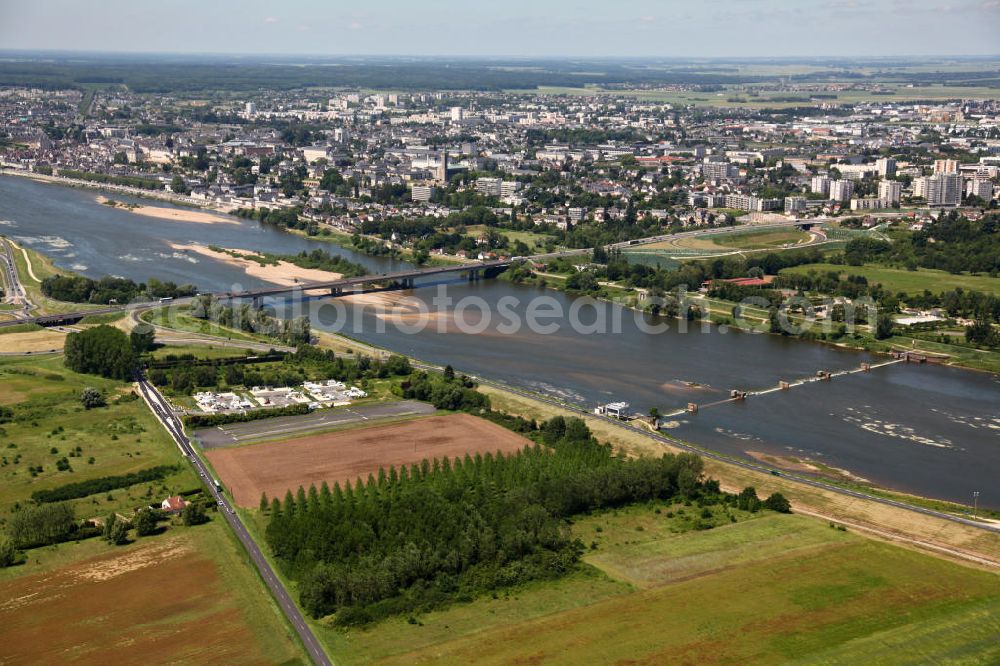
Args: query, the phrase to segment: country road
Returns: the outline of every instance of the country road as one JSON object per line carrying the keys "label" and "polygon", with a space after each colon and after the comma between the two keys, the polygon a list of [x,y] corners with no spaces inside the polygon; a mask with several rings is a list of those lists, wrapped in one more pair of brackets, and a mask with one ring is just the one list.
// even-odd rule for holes
{"label": "country road", "polygon": [[153,385],[140,376],[137,383],[144,401],[168,432],[182,453],[194,467],[221,509],[220,513],[225,519],[245,548],[267,587],[300,638],[313,663],[319,666],[333,666],[331,662],[285,587],[276,575],[266,558],[227,498],[216,486],[208,469],[199,457],[184,432],[183,426],[169,407],[167,402]]}

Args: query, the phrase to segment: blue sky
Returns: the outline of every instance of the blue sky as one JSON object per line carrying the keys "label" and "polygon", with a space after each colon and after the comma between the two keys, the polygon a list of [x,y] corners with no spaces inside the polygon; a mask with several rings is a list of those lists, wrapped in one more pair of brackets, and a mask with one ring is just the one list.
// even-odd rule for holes
{"label": "blue sky", "polygon": [[40,49],[167,52],[448,55],[732,57],[834,55],[990,55],[1000,53],[1000,0],[572,0],[369,0],[365,2],[334,0],[93,0],[0,0],[0,49]]}

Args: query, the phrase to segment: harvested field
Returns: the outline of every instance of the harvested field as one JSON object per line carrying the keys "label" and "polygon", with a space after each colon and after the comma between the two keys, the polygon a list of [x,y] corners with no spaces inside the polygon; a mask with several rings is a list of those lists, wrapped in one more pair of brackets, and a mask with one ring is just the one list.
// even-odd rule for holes
{"label": "harvested field", "polygon": [[[225,579],[230,574],[202,549],[201,542],[208,539],[216,549],[237,552],[214,533],[215,526],[204,527],[205,534],[162,537],[46,571],[0,581],[0,663],[37,664],[67,663],[96,664],[138,663],[270,663],[295,657],[294,649],[272,614],[264,625],[257,620],[264,615]],[[254,592],[254,605],[259,604],[260,592]],[[267,638],[260,638],[258,632],[267,632]]]}
{"label": "harvested field", "polygon": [[529,440],[488,421],[466,414],[455,414],[425,418],[389,425],[357,429],[243,447],[213,450],[205,452],[224,484],[241,507],[257,507],[262,491],[270,497],[282,498],[287,491],[315,484],[351,481],[392,465],[413,464],[427,459],[462,456],[466,453],[503,451],[513,452],[529,444]]}

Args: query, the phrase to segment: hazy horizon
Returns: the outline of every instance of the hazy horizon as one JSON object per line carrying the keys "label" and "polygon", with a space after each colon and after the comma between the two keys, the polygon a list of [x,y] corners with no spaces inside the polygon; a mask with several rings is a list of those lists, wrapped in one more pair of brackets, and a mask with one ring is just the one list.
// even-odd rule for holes
{"label": "hazy horizon", "polygon": [[423,4],[386,0],[375,7],[342,9],[314,0],[277,5],[258,0],[205,3],[186,0],[157,4],[121,0],[87,3],[59,0],[42,1],[5,0],[0,7],[0,50],[108,54],[146,54],[339,57],[366,56],[493,58],[669,58],[673,59],[768,58],[974,57],[997,55],[1000,30],[1000,0],[888,0],[884,3],[852,0],[724,0],[704,5],[648,0],[625,0],[613,3],[582,0],[572,3],[547,3],[511,0],[501,5],[432,0]]}

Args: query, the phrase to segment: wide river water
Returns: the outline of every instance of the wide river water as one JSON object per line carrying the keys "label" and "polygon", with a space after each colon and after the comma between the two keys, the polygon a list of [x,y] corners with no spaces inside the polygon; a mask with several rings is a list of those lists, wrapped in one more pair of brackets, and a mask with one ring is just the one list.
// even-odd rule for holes
{"label": "wide river water", "polygon": [[[306,306],[316,328],[337,331],[430,362],[453,365],[466,373],[497,379],[589,407],[614,400],[628,401],[634,410],[670,412],[691,402],[704,404],[725,398],[733,387],[746,390],[774,387],[778,381],[814,376],[815,371],[854,368],[864,361],[882,361],[867,354],[772,336],[693,328],[679,333],[677,322],[656,320],[610,305],[495,280],[471,283],[457,278],[419,283],[410,296],[437,310],[432,300],[443,285],[453,304],[415,333],[416,309],[410,302],[394,318],[332,305],[329,300],[311,299]],[[705,447],[744,457],[751,452],[808,458],[892,489],[966,503],[980,490],[979,504],[1000,509],[1000,379],[996,375],[942,367],[899,364],[703,410],[674,418],[673,434]],[[95,278],[109,273],[142,281],[151,277],[196,285],[203,291],[265,285],[234,266],[172,249],[171,245],[192,243],[286,254],[319,247],[362,263],[378,273],[405,267],[401,262],[366,257],[324,242],[313,241],[250,221],[227,224],[203,224],[146,217],[97,203],[97,192],[0,176],[0,233],[52,257],[57,265]],[[514,319],[524,322],[530,303],[546,312],[579,310],[577,328],[565,318],[538,318],[554,332],[521,328],[515,333],[506,332]],[[455,324],[454,306],[463,306],[474,331],[463,331]],[[649,326],[668,325],[666,332],[649,332]],[[482,303],[489,309],[488,323],[481,312]]]}

